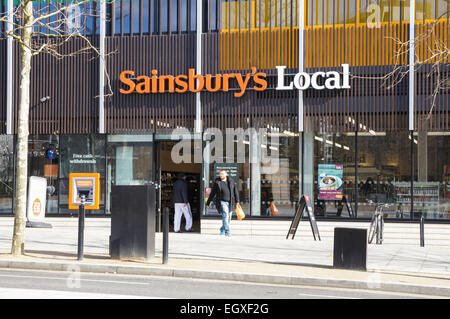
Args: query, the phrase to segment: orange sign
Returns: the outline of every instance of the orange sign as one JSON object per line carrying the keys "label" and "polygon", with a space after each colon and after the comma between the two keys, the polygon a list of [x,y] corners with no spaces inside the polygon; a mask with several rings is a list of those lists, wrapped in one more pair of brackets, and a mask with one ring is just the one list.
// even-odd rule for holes
{"label": "orange sign", "polygon": [[257,91],[262,91],[267,88],[266,73],[260,72],[256,72],[256,68],[252,67],[251,72],[244,76],[240,73],[234,73],[216,74],[214,77],[210,74],[203,75],[197,74],[193,68],[189,69],[188,75],[179,75],[175,77],[171,75],[162,75],[158,76],[158,70],[151,70],[151,76],[141,75],[135,76],[135,72],[130,70],[123,71],[120,75],[120,81],[127,86],[127,89],[120,89],[120,93],[125,94],[130,94],[136,92],[141,94],[150,93],[159,93],[170,92],[183,93],[188,91],[196,93],[205,90],[211,92],[216,92],[220,90],[225,91],[229,91],[229,79],[235,79],[239,86],[240,90],[233,94],[237,97],[241,97],[249,86],[251,77],[253,77],[253,89]]}
{"label": "orange sign", "polygon": [[69,173],[69,209],[78,209],[81,201],[80,195],[80,191],[87,192],[86,202],[85,209],[99,209],[100,195],[100,174],[96,173]]}
{"label": "orange sign", "polygon": [[37,197],[32,204],[32,209],[33,215],[38,216],[39,216],[41,212],[41,208],[42,206],[40,201]]}
{"label": "orange sign", "polygon": [[47,177],[58,177],[58,165],[56,164],[47,164],[45,165],[44,166],[44,176]]}

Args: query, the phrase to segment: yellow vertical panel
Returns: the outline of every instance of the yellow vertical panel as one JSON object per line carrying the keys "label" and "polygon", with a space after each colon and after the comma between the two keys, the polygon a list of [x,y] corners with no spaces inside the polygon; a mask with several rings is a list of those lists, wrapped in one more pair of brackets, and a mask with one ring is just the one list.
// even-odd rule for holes
{"label": "yellow vertical panel", "polygon": [[259,29],[256,31],[258,44],[256,47],[258,49],[256,50],[258,58],[258,65],[256,66],[259,70],[262,66],[262,56],[261,52],[262,44],[262,38],[261,29]]}
{"label": "yellow vertical panel", "polygon": [[327,31],[327,44],[325,48],[325,53],[328,58],[327,66],[330,67],[334,66],[333,65],[333,56],[332,52],[333,48],[332,33],[330,28],[328,28]]}
{"label": "yellow vertical panel", "polygon": [[346,52],[347,60],[350,65],[353,65],[351,59],[351,44],[352,46],[351,37],[351,31],[349,27],[347,26],[345,27],[346,31],[346,37],[347,41],[346,42]]}
{"label": "yellow vertical panel", "polygon": [[[375,40],[374,40],[376,35],[375,28],[372,28],[371,31],[371,36],[369,40],[368,41],[368,47],[367,45],[368,50],[367,54],[369,55],[368,57],[368,61],[369,65],[375,65],[376,51],[377,53],[375,46]],[[369,30],[369,27],[368,29],[366,24],[365,26],[365,30]]]}
{"label": "yellow vertical panel", "polygon": [[223,32],[220,32],[219,35],[219,67],[221,71],[223,68],[223,43],[222,38],[223,36]]}
{"label": "yellow vertical panel", "polygon": [[312,26],[311,28],[310,37],[310,52],[310,67],[313,68],[315,64],[315,55],[314,53],[316,49],[314,46],[315,40],[315,30]]}
{"label": "yellow vertical panel", "polygon": [[369,32],[370,36],[367,40],[365,50],[366,48],[366,61],[367,65],[369,65],[373,66],[374,64],[374,55],[376,55],[375,51],[374,53],[375,48],[374,43],[374,37],[375,35],[373,31],[374,28],[370,29],[366,27],[366,24],[363,29],[364,29],[365,32]]}
{"label": "yellow vertical panel", "polygon": [[230,54],[231,53],[230,46],[230,33],[228,29],[228,32],[226,34],[226,54],[227,58],[226,63],[226,69],[229,70],[230,68],[231,57]]}
{"label": "yellow vertical panel", "polygon": [[232,64],[232,68],[233,70],[237,68],[238,62],[238,36],[238,32],[235,31],[237,30],[233,30],[231,34],[232,35],[231,46]]}
{"label": "yellow vertical panel", "polygon": [[[399,63],[399,57],[396,53],[398,52],[398,46],[397,42],[393,41],[392,51],[390,54],[393,56],[395,56],[395,60],[394,63]],[[398,39],[398,28],[397,30],[398,25],[392,23],[393,33],[392,32],[393,38],[394,39]]]}
{"label": "yellow vertical panel", "polygon": [[389,43],[388,36],[390,36],[389,29],[389,25],[382,25],[383,31],[383,35],[382,33],[383,39],[382,38],[383,44],[383,65],[387,65],[388,63],[388,49]]}
{"label": "yellow vertical panel", "polygon": [[385,65],[389,64],[389,53],[388,55],[390,42],[389,36],[391,36],[390,30],[391,26],[389,25],[385,25],[383,26],[384,30],[384,41],[383,39],[384,45],[384,49],[383,64]]}
{"label": "yellow vertical panel", "polygon": [[367,36],[367,32],[362,25],[358,25],[359,33],[360,33],[360,37],[362,40],[362,44],[360,52],[356,53],[359,55],[361,55],[361,57],[360,61],[361,65],[369,65],[369,55],[367,54],[368,52],[368,42],[370,38],[370,36]]}
{"label": "yellow vertical panel", "polygon": [[305,26],[305,35],[304,39],[305,43],[304,63],[305,68],[308,68],[309,66],[309,47],[309,32],[307,28]]}
{"label": "yellow vertical panel", "polygon": [[365,45],[366,36],[363,37],[361,27],[360,25],[356,25],[355,28],[357,30],[358,38],[358,45],[357,50],[355,53],[355,54],[358,59],[357,63],[358,63],[359,66],[361,66],[365,64],[365,56],[363,55],[364,51]]}
{"label": "yellow vertical panel", "polygon": [[336,41],[337,45],[335,49],[336,51],[336,56],[337,60],[336,64],[337,66],[342,64],[341,57],[341,44],[342,32],[342,28],[340,27],[336,27],[336,33],[337,37]]}
{"label": "yellow vertical panel", "polygon": [[270,64],[272,67],[275,67],[274,53],[275,43],[275,33],[272,29],[270,33],[270,54],[269,58]]}
{"label": "yellow vertical panel", "polygon": [[370,56],[368,57],[369,65],[373,65],[372,66],[376,65],[376,57],[377,53],[376,48],[376,43],[375,38],[377,34],[376,29],[376,28],[369,29],[366,24],[364,27],[366,31],[370,30],[371,36],[369,41],[368,39],[368,42],[367,51]]}
{"label": "yellow vertical panel", "polygon": [[[428,37],[426,38],[425,53],[424,60],[428,60],[429,58],[429,53],[430,43],[431,45],[430,37]],[[425,31],[428,35],[429,29],[429,25],[427,22],[426,25]]]}
{"label": "yellow vertical panel", "polygon": [[[423,41],[421,40],[418,42],[417,47],[417,53],[419,61],[422,61],[423,57],[423,53],[422,55],[423,49]],[[423,32],[423,25],[422,23],[418,23],[416,24],[417,28],[417,35],[419,38],[420,39],[421,35]]]}
{"label": "yellow vertical panel", "polygon": [[316,52],[317,58],[316,56],[314,67],[316,67],[320,66],[321,62],[321,47],[320,34],[320,30],[321,29],[317,28],[315,30],[315,46],[317,51]]}
{"label": "yellow vertical panel", "polygon": [[334,29],[330,29],[329,36],[329,46],[328,53],[327,53],[330,58],[330,66],[333,67],[336,65],[335,60],[336,58],[335,53],[335,40],[336,36],[335,31]]}
{"label": "yellow vertical panel", "polygon": [[[449,45],[449,26],[448,19],[445,19],[443,23],[443,30],[444,40],[443,42],[446,48],[447,47],[448,49]],[[447,60],[444,62],[448,63],[449,61],[449,59],[447,55]]]}
{"label": "yellow vertical panel", "polygon": [[281,30],[279,27],[277,30],[277,38],[276,55],[276,65],[282,65],[282,61],[280,55],[281,48],[282,44],[282,37]]}
{"label": "yellow vertical panel", "polygon": [[261,45],[259,49],[261,53],[260,52],[261,59],[259,69],[265,69],[266,65],[266,34],[264,30],[260,29],[260,33]]}
{"label": "yellow vertical panel", "polygon": [[309,28],[308,28],[306,33],[305,31],[305,57],[306,55],[305,62],[305,68],[307,68],[311,67],[311,60],[312,56],[310,52],[311,52],[312,48],[312,43],[311,39],[312,35],[311,36],[312,30],[313,29]]}
{"label": "yellow vertical panel", "polygon": [[244,51],[244,46],[243,35],[242,31],[238,31],[238,35],[239,51],[239,62],[238,60],[239,69],[243,69],[243,65],[245,56]]}
{"label": "yellow vertical panel", "polygon": [[391,37],[393,37],[396,35],[392,32],[394,31],[392,23],[388,25],[389,33],[388,42],[388,46],[386,54],[387,58],[387,63],[391,65],[394,58],[391,54],[390,54],[392,50],[394,44]]}
{"label": "yellow vertical panel", "polygon": [[266,48],[265,53],[266,51],[265,57],[266,65],[265,63],[265,68],[268,69],[271,67],[270,62],[270,48],[271,44],[270,39],[270,32],[268,31],[265,32],[266,36]]}
{"label": "yellow vertical panel", "polygon": [[319,28],[320,36],[320,58],[319,67],[322,67],[324,64],[325,59],[324,48],[324,32],[323,28]]}
{"label": "yellow vertical panel", "polygon": [[283,55],[284,62],[287,67],[289,68],[289,61],[288,57],[289,51],[289,42],[288,29],[285,28],[283,31],[284,39],[284,46],[285,50],[282,51]]}
{"label": "yellow vertical panel", "polygon": [[378,28],[373,28],[374,32],[373,39],[372,37],[373,45],[374,49],[373,50],[374,55],[373,60],[374,65],[380,65],[379,60],[379,48],[380,44],[378,40],[379,39],[380,29]]}
{"label": "yellow vertical panel", "polygon": [[290,51],[290,40],[289,31],[286,27],[283,32],[284,33],[285,45],[286,50],[283,50],[283,54],[284,58],[287,68],[290,68],[290,61],[289,57]]}
{"label": "yellow vertical panel", "polygon": [[[325,28],[321,27],[323,28],[320,28],[321,32],[321,55],[322,59],[320,67],[327,67],[327,59],[328,61],[326,54],[326,48],[325,46],[327,33]],[[324,14],[325,16],[325,13]]]}
{"label": "yellow vertical panel", "polygon": [[[436,53],[438,49],[437,43],[439,40],[439,25],[437,24],[436,23],[433,27],[433,33],[432,31],[433,36],[432,47],[432,52]],[[432,64],[437,62],[437,57],[433,58]]]}
{"label": "yellow vertical panel", "polygon": [[232,70],[234,69],[235,59],[234,41],[235,37],[235,33],[230,30],[229,35],[230,33],[230,39],[229,44],[230,48],[229,52],[230,60],[230,68],[228,69]]}
{"label": "yellow vertical panel", "polygon": [[221,56],[221,69],[225,69],[225,65],[226,65],[225,61],[226,57],[225,44],[224,37],[225,39],[225,32],[223,32],[220,34],[220,38]]}
{"label": "yellow vertical panel", "polygon": [[349,38],[348,36],[349,42],[348,40],[349,46],[349,60],[351,65],[354,66],[355,64],[353,60],[353,48],[354,42],[352,29],[349,25],[348,30]]}

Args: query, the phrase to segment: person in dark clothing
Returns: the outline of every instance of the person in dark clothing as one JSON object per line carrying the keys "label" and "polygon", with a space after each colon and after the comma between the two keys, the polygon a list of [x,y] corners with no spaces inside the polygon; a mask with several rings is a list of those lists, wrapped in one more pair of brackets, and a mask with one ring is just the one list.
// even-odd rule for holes
{"label": "person in dark clothing", "polygon": [[239,204],[239,194],[237,186],[232,179],[227,176],[227,170],[220,170],[219,174],[219,178],[216,179],[213,188],[209,197],[206,204],[208,207],[214,198],[216,199],[216,207],[218,211],[222,216],[222,226],[220,229],[220,234],[223,235],[230,236],[230,224],[231,220],[232,212],[236,207],[237,204]]}
{"label": "person in dark clothing", "polygon": [[184,174],[180,172],[177,176],[177,181],[175,181],[173,188],[174,197],[173,198],[175,208],[174,223],[174,232],[180,232],[181,217],[184,215],[186,222],[185,230],[190,231],[192,227],[192,214],[190,209],[190,205],[188,199],[188,187],[187,183],[184,179]]}

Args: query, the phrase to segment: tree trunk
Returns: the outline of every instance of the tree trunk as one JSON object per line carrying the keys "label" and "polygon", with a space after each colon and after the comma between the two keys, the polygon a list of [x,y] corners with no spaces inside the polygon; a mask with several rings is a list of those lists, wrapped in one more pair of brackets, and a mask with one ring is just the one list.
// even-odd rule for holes
{"label": "tree trunk", "polygon": [[31,47],[31,39],[33,23],[33,10],[32,1],[30,0],[24,2],[23,11],[23,24],[24,28],[21,36],[22,40],[20,44],[21,55],[20,78],[20,95],[18,111],[18,121],[17,152],[16,186],[15,195],[14,229],[11,254],[16,256],[24,254],[24,248],[26,217],[27,200],[28,152],[28,137],[30,94],[29,90],[30,86],[31,60],[32,56]]}

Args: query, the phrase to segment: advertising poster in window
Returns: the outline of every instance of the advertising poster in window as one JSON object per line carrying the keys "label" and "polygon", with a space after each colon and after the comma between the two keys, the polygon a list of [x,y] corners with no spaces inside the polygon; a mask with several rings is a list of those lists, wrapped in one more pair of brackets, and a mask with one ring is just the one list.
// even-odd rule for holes
{"label": "advertising poster in window", "polygon": [[335,164],[318,164],[318,199],[323,200],[341,200],[343,196],[343,165]]}

